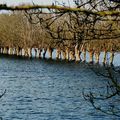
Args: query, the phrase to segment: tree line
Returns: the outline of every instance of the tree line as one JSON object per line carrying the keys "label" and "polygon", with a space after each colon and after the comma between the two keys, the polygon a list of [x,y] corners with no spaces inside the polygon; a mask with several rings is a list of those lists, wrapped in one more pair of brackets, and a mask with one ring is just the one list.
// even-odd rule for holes
{"label": "tree line", "polygon": [[[106,56],[107,52],[111,52],[111,57],[114,57],[114,52],[119,51],[120,42],[119,41],[120,34],[119,23],[120,18],[119,15],[119,8],[117,3],[113,5],[108,2],[102,1],[101,0],[97,1],[87,0],[89,1],[85,1],[79,0],[81,1],[75,1],[76,8],[73,8],[61,6],[55,4],[51,6],[41,6],[33,5],[33,7],[27,7],[27,5],[20,6],[16,7],[13,7],[14,9],[21,8],[17,10],[24,10],[23,12],[19,11],[8,14],[1,14],[0,18],[1,24],[1,40],[0,38],[1,44],[1,53],[6,53],[15,54],[21,54],[22,49],[24,49],[24,56],[31,56],[32,48],[35,48],[35,52],[41,57],[41,53],[44,48],[44,52],[43,56],[44,58],[47,50],[48,50],[51,59],[53,49],[57,50],[56,58],[60,58],[61,55],[63,59],[67,59],[74,60],[76,59],[80,60],[80,55],[83,51],[84,57],[83,62],[85,59],[87,50],[90,54],[90,62],[93,62],[93,56],[96,55],[96,61],[99,61],[100,52],[103,51],[104,55],[103,62],[106,63]],[[34,8],[37,6],[37,9]],[[110,60],[113,61],[113,58]],[[7,7],[6,5],[3,6]]]}

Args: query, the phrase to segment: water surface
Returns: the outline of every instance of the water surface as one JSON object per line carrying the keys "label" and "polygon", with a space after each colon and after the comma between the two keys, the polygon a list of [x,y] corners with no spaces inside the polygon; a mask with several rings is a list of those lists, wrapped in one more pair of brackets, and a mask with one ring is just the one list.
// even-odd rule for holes
{"label": "water surface", "polygon": [[83,89],[90,91],[91,90],[95,91],[99,90],[106,85],[107,81],[105,78],[96,75],[87,65],[82,63],[80,64],[76,64],[73,62],[70,63],[59,61],[42,60],[36,59],[22,59],[7,57],[2,57],[0,60],[0,94],[6,89],[6,93],[0,100],[0,116],[5,120],[104,120],[115,120],[120,118],[113,116],[109,116],[100,112],[95,110],[88,102],[84,100],[82,93]]}

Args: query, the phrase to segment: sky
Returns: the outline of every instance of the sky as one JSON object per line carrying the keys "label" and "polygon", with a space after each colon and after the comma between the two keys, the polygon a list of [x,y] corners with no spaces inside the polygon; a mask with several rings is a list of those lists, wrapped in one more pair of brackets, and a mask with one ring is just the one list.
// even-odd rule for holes
{"label": "sky", "polygon": [[[52,3],[52,2],[56,1],[60,1],[58,2],[61,3],[63,2],[67,4],[66,5],[68,5],[68,3],[70,3],[70,6],[73,2],[72,1],[74,0],[0,0],[0,4],[14,5],[17,5],[25,3],[30,3],[34,2],[36,4],[49,5],[53,4]],[[69,1],[69,2],[68,2],[68,1]]]}

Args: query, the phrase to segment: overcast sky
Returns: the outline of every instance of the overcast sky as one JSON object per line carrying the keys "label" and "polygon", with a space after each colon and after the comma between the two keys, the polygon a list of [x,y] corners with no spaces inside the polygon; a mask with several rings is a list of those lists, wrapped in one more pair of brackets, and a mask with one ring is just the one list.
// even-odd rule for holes
{"label": "overcast sky", "polygon": [[71,5],[73,0],[4,0],[0,0],[0,4],[4,4],[2,3],[9,5],[18,5],[24,3],[32,3],[32,1],[36,4],[40,4],[44,5],[48,4],[50,5],[53,3],[51,2],[58,1],[61,3],[64,2],[68,5],[68,1],[70,1],[70,3]]}

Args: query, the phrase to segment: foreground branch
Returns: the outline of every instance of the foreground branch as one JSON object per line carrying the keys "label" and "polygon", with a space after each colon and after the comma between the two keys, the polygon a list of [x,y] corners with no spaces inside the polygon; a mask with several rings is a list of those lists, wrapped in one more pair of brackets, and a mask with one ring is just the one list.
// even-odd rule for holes
{"label": "foreground branch", "polygon": [[89,14],[97,15],[102,16],[106,16],[110,15],[111,16],[116,15],[120,15],[120,11],[113,11],[115,10],[109,11],[101,11],[97,12],[85,9],[78,8],[74,7],[66,7],[54,5],[29,5],[15,6],[8,6],[5,4],[0,4],[0,10],[12,10],[10,11],[19,10],[24,10],[37,9],[41,8],[42,9],[52,9],[57,10],[61,12],[79,12]]}

